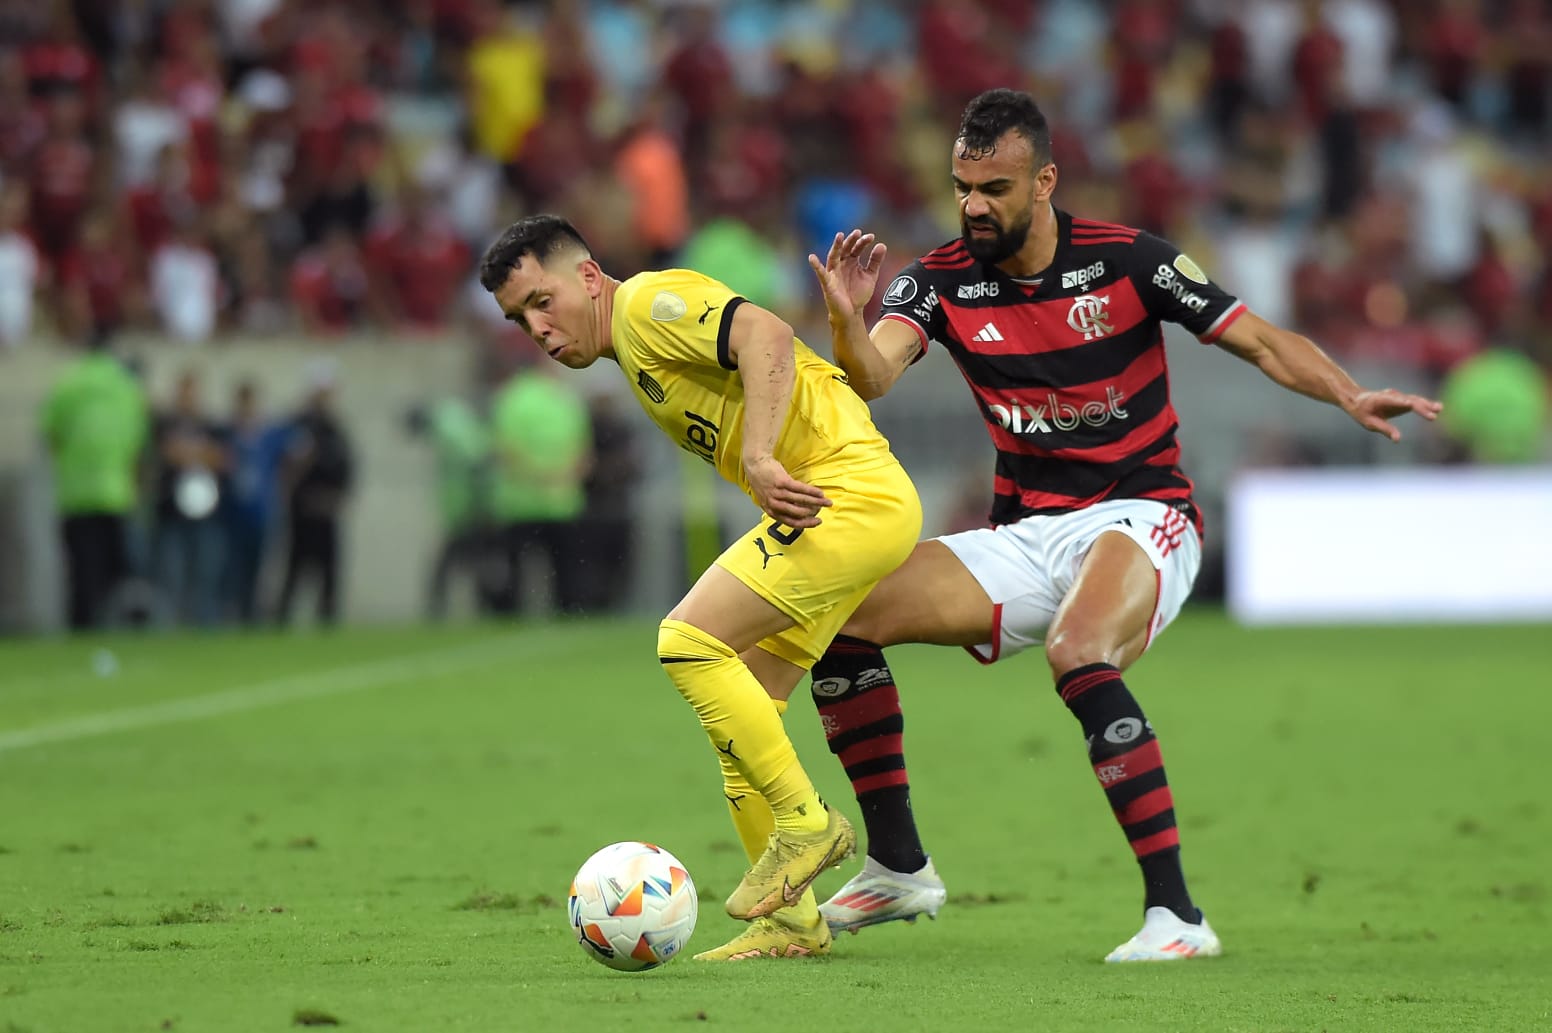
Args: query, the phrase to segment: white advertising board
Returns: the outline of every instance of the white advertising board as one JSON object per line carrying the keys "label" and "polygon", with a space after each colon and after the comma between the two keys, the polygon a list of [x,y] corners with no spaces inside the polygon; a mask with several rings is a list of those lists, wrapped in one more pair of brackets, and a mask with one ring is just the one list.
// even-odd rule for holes
{"label": "white advertising board", "polygon": [[1239,474],[1229,485],[1225,533],[1228,606],[1233,617],[1248,624],[1529,620],[1552,620],[1552,468],[1444,468],[1421,469],[1262,470]]}

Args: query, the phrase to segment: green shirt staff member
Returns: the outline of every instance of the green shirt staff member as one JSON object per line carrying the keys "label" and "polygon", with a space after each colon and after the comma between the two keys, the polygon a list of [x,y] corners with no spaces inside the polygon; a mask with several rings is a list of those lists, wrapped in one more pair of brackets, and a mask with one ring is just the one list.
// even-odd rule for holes
{"label": "green shirt staff member", "polygon": [[494,398],[490,415],[493,460],[491,505],[493,518],[505,531],[513,591],[519,591],[523,552],[534,545],[548,554],[554,573],[555,603],[562,612],[578,612],[582,607],[577,569],[587,558],[578,554],[576,524],[586,504],[583,484],[592,460],[591,425],[585,403],[576,392],[547,373],[524,369],[507,381]]}
{"label": "green shirt staff member", "polygon": [[90,353],[68,366],[50,392],[42,410],[41,428],[52,463],[56,499],[65,547],[68,582],[68,622],[73,630],[101,625],[112,593],[128,572],[125,519],[136,505],[138,460],[149,434],[149,417],[144,393],[137,381],[103,343],[95,343]]}

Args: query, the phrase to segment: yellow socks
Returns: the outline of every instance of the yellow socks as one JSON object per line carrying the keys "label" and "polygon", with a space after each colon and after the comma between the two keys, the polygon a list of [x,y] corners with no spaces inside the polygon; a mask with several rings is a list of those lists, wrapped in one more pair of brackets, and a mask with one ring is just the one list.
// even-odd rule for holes
{"label": "yellow socks", "polygon": [[[770,808],[761,795],[753,789],[727,757],[719,752],[719,759],[731,818],[747,856],[751,863],[759,858],[766,847],[768,838],[774,827],[774,819]],[[783,910],[782,914],[796,924],[806,928],[816,926],[820,919],[816,898],[811,888],[806,891],[795,905]],[[786,710],[786,702],[769,699],[779,716]]]}
{"label": "yellow socks", "polygon": [[828,822],[827,811],[798,759],[770,697],[733,650],[714,637],[686,623],[666,618],[660,625],[658,644],[659,660],[680,693],[689,702],[724,763],[736,770],[769,806],[776,827],[786,832],[813,833],[823,830]]}

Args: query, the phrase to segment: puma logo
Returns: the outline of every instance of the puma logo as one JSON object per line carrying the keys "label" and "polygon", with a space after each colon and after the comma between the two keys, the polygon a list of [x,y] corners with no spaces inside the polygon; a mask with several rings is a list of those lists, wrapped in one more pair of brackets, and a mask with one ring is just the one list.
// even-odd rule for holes
{"label": "puma logo", "polygon": [[[724,793],[724,796],[735,811],[741,811],[741,806],[739,802],[748,794],[732,794]],[[731,747],[731,739],[729,744]]]}
{"label": "puma logo", "polygon": [[698,320],[698,325],[705,325],[707,320],[711,313],[722,306],[712,306],[709,302],[703,301],[703,305],[705,305],[705,310]]}
{"label": "puma logo", "polygon": [[728,756],[733,759],[739,759],[733,750],[733,744],[734,740],[729,739],[726,747],[719,746],[714,743],[714,747],[720,752]]}
{"label": "puma logo", "polygon": [[753,541],[762,556],[762,570],[766,569],[770,561],[774,558],[784,556],[784,552],[770,553],[765,543],[763,537],[758,537]]}

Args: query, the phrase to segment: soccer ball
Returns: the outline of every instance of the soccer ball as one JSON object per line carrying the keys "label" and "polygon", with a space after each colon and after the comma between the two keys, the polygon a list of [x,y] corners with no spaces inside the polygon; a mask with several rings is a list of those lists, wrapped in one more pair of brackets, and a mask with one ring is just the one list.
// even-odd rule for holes
{"label": "soccer ball", "polygon": [[584,862],[572,882],[568,903],[568,919],[585,953],[605,966],[622,971],[642,971],[659,966],[674,957],[689,940],[697,920],[698,902],[695,887],[684,865],[666,850],[645,842],[620,842],[602,848]]}

